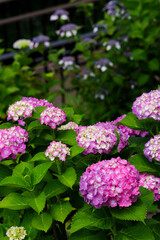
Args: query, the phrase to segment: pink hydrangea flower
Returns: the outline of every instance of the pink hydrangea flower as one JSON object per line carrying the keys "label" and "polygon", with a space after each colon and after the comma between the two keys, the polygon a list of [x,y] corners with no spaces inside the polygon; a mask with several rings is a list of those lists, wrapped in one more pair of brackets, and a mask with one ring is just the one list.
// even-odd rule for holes
{"label": "pink hydrangea flower", "polygon": [[110,160],[104,160],[90,166],[86,170],[81,177],[80,182],[80,192],[84,199],[87,203],[92,205],[96,208],[99,208],[103,206],[114,207],[118,206],[121,207],[127,207],[131,206],[134,201],[135,203],[137,199],[137,195],[140,195],[139,188],[139,172],[135,167],[125,160],[119,157],[117,158],[113,158]]}
{"label": "pink hydrangea flower", "polygon": [[152,161],[154,159],[159,162],[160,162],[160,135],[155,135],[153,139],[152,137],[145,145],[145,147],[143,151],[144,151],[144,154],[149,161]]}
{"label": "pink hydrangea flower", "polygon": [[18,126],[15,126],[8,129],[0,129],[0,160],[7,158],[11,158],[14,159],[17,157],[16,154],[25,153],[26,146],[25,143],[26,142],[28,141],[28,134],[25,129],[22,129],[22,128]]}
{"label": "pink hydrangea flower", "polygon": [[97,125],[98,126],[94,125],[95,126],[81,127],[79,128],[79,132],[77,137],[76,138],[77,141],[79,146],[80,146],[87,150],[82,151],[85,155],[91,153],[95,154],[98,153],[109,153],[113,147],[113,146],[117,144],[117,137],[115,131],[114,133],[114,128],[110,125],[106,125],[106,127],[101,126]]}
{"label": "pink hydrangea flower", "polygon": [[70,155],[70,150],[67,146],[66,144],[61,143],[61,141],[59,142],[52,141],[48,147],[45,153],[46,158],[48,156],[52,162],[56,157],[60,159],[58,160],[65,161],[66,159],[66,155]]}
{"label": "pink hydrangea flower", "polygon": [[35,107],[44,106],[50,107],[54,105],[53,104],[48,102],[48,101],[44,99],[40,99],[29,97],[23,97],[22,100],[18,101],[13,104],[9,106],[7,120],[9,120],[13,119],[14,121],[18,121],[19,124],[24,126],[25,124],[26,123],[22,120],[28,117],[32,117],[32,112],[35,111]]}
{"label": "pink hydrangea flower", "polygon": [[155,175],[150,174],[143,172],[145,173],[141,173],[140,176],[139,186],[141,186],[148,189],[149,190],[155,192],[153,193],[154,199],[154,201],[159,201],[160,197],[160,178],[153,176]]}
{"label": "pink hydrangea flower", "polygon": [[75,130],[75,131],[79,128],[78,124],[77,124],[74,122],[70,122],[64,125],[61,125],[60,129],[59,127],[58,130]]}
{"label": "pink hydrangea flower", "polygon": [[66,121],[66,116],[65,112],[58,108],[54,107],[50,107],[46,108],[40,115],[41,119],[41,124],[45,124],[49,126],[53,129],[57,128],[55,127],[61,124]]}
{"label": "pink hydrangea flower", "polygon": [[132,108],[132,112],[136,115],[138,119],[145,119],[150,117],[156,120],[160,120],[160,90],[153,90],[148,93],[144,93],[139,97],[137,98],[133,104]]}

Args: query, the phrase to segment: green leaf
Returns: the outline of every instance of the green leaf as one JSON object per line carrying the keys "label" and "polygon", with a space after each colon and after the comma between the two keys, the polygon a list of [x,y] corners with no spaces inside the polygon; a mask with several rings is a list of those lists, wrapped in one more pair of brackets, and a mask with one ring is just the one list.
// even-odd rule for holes
{"label": "green leaf", "polygon": [[53,162],[46,162],[48,163],[44,163],[40,164],[33,169],[31,173],[31,181],[33,185],[35,185],[39,183],[43,178],[47,172],[50,167],[51,167],[52,163]]}
{"label": "green leaf", "polygon": [[75,114],[74,116],[73,114],[72,121],[78,124],[80,123],[84,115]]}
{"label": "green leaf", "polygon": [[68,107],[60,109],[63,111],[65,111],[65,113],[68,118],[70,118],[74,115],[74,111],[73,108]]}
{"label": "green leaf", "polygon": [[146,58],[146,54],[145,50],[141,49],[136,49],[132,51],[132,56],[134,60],[144,60],[145,61],[147,57]]}
{"label": "green leaf", "polygon": [[130,207],[122,208],[122,209],[115,207],[117,208],[111,208],[111,210],[112,216],[118,219],[125,220],[131,220],[144,222],[144,220],[146,216],[146,209],[147,211],[146,206],[142,201],[139,200],[131,206]]}
{"label": "green leaf", "polygon": [[72,208],[71,204],[67,201],[60,201],[52,205],[51,212],[51,214],[54,220],[59,221],[63,223],[64,223],[64,221],[68,215],[72,210]]}
{"label": "green leaf", "polygon": [[31,162],[40,161],[44,160],[45,161],[49,159],[45,156],[45,152],[38,152],[38,153],[34,155],[34,157],[30,160]]}
{"label": "green leaf", "polygon": [[6,177],[10,176],[12,172],[8,167],[1,165],[0,166],[0,181]]}
{"label": "green leaf", "polygon": [[141,187],[140,188],[140,192],[141,194],[140,198],[144,204],[146,204],[147,207],[151,206],[154,202],[154,200],[153,191],[151,191],[145,188]]}
{"label": "green leaf", "polygon": [[34,239],[35,239],[36,236],[38,232],[38,230],[33,227],[31,223],[32,223],[32,221],[33,217],[37,214],[33,213],[32,213],[28,211],[29,212],[26,212],[23,216],[23,220],[21,224],[21,226],[25,226],[23,227],[25,228],[27,232],[27,236],[30,237],[31,240]]}
{"label": "green leaf", "polygon": [[106,239],[106,234],[103,232],[102,231],[97,233],[98,232],[92,231],[90,231],[86,229],[83,229],[79,231],[75,233],[74,233],[71,235],[70,240],[83,240],[81,239],[86,240],[102,240]]}
{"label": "green leaf", "polygon": [[141,74],[138,79],[138,86],[142,86],[146,84],[148,81],[150,76],[147,74]]}
{"label": "green leaf", "polygon": [[50,227],[52,223],[52,219],[51,215],[45,212],[45,213],[40,214],[42,215],[37,215],[33,217],[32,222],[32,226],[37,229],[40,230],[47,232]]}
{"label": "green leaf", "polygon": [[156,169],[153,163],[149,162],[148,159],[146,159],[143,155],[137,154],[134,155],[134,156],[128,159],[128,160],[130,163],[130,164],[134,165],[139,172],[149,172],[153,173],[156,172]]}
{"label": "green leaf", "polygon": [[3,209],[3,223],[9,224],[13,226],[19,226],[20,222],[20,216],[18,212],[19,211],[15,211],[10,209]]}
{"label": "green leaf", "polygon": [[61,184],[58,179],[54,179],[51,181],[45,186],[44,191],[45,194],[47,199],[52,198],[52,197],[60,194],[64,192],[68,189],[65,185]]}
{"label": "green leaf", "polygon": [[148,64],[150,70],[154,71],[158,71],[159,69],[159,60],[155,58],[151,60],[150,60]]}
{"label": "green leaf", "polygon": [[0,208],[6,208],[14,210],[18,210],[25,209],[29,207],[27,203],[26,204],[25,199],[21,194],[17,193],[11,193],[9,194],[5,197],[5,198],[0,201]]}
{"label": "green leaf", "polygon": [[46,106],[43,106],[39,107],[35,107],[35,111],[33,112],[32,117],[36,119],[40,119],[40,115],[46,108]]}
{"label": "green leaf", "polygon": [[29,176],[33,168],[33,163],[23,162],[22,162],[16,166],[13,170],[13,174],[12,175],[16,177],[22,177],[26,178],[24,177],[28,174]]}
{"label": "green leaf", "polygon": [[77,135],[75,131],[73,130],[62,130],[64,131],[59,131],[57,134],[56,142],[57,141],[61,141],[66,144],[70,145],[74,146],[72,145],[77,145],[76,138]]}
{"label": "green leaf", "polygon": [[36,121],[31,122],[28,127],[27,130],[30,131],[34,129],[50,129],[50,127],[45,125],[41,124],[41,122],[36,120]]}
{"label": "green leaf", "polygon": [[14,126],[14,124],[7,122],[8,123],[3,123],[0,125],[0,129],[6,129],[10,128]]}
{"label": "green leaf", "polygon": [[140,224],[140,223],[135,226],[124,229],[121,229],[121,231],[117,233],[115,240],[155,240],[154,236],[153,236],[152,232],[149,227],[143,224]]}
{"label": "green leaf", "polygon": [[85,149],[77,145],[74,146],[70,148],[71,152],[70,159],[74,157],[84,151]]}
{"label": "green leaf", "polygon": [[32,193],[27,192],[22,195],[25,196],[25,200],[31,208],[33,208],[38,214],[44,209],[46,200],[45,194],[46,193],[42,192],[37,196],[33,196],[35,195]]}
{"label": "green leaf", "polygon": [[10,176],[5,178],[0,182],[0,186],[14,187],[23,188],[30,190],[31,188],[30,184],[26,181],[25,181],[24,177],[18,176]]}
{"label": "green leaf", "polygon": [[[73,218],[71,229],[71,233],[77,232],[78,231],[83,228],[90,226],[91,227],[96,227],[102,229],[110,229],[112,225],[112,221],[111,219],[106,213],[103,208],[96,210],[91,206],[87,205],[78,211]],[[96,211],[93,211],[94,210]]]}
{"label": "green leaf", "polygon": [[76,172],[75,172],[74,168],[70,167],[68,168],[67,168],[65,172],[61,175],[58,175],[58,178],[61,183],[68,187],[72,188],[72,187],[76,180],[77,176]]}

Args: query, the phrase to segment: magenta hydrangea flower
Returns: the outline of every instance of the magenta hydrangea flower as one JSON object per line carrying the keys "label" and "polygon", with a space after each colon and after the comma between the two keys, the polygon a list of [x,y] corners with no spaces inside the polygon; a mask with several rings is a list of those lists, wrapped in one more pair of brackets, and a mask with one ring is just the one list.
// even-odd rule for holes
{"label": "magenta hydrangea flower", "polygon": [[118,146],[118,150],[119,152],[124,148],[129,145],[128,139],[130,138],[128,137],[134,137],[139,136],[144,137],[149,133],[146,131],[134,130],[122,125],[116,125],[116,123],[122,120],[126,115],[127,114],[125,114],[121,116],[116,119],[117,120],[111,121],[111,124],[115,125],[115,127],[120,137],[120,140]]}
{"label": "magenta hydrangea flower", "polygon": [[132,108],[132,112],[136,115],[138,119],[145,119],[150,117],[156,120],[160,120],[160,90],[153,90],[148,93],[144,93],[139,97],[137,98],[133,104]]}
{"label": "magenta hydrangea flower", "polygon": [[87,203],[92,205],[96,208],[99,208],[103,206],[114,207],[118,206],[122,208],[123,207],[128,207],[132,205],[137,199],[137,195],[140,195],[139,188],[139,172],[135,167],[125,160],[119,157],[117,158],[113,158],[110,160],[104,160],[90,166],[86,170],[81,177],[80,182],[80,192],[84,199]]}
{"label": "magenta hydrangea flower", "polygon": [[53,106],[53,104],[48,102],[48,101],[44,99],[40,99],[29,97],[23,97],[22,100],[18,101],[13,104],[9,106],[7,118],[7,120],[9,120],[13,119],[15,121],[19,121],[17,122],[21,125],[25,125],[25,122],[22,120],[28,117],[32,117],[32,112],[35,111],[35,107],[43,106],[47,106],[49,107]]}
{"label": "magenta hydrangea flower", "polygon": [[149,174],[145,172],[143,173],[141,173],[140,176],[139,186],[141,186],[148,189],[149,190],[155,192],[153,193],[154,199],[154,201],[159,201],[160,197],[160,178],[157,177],[151,174]]}
{"label": "magenta hydrangea flower", "polygon": [[70,150],[67,146],[66,144],[61,143],[61,141],[59,142],[52,141],[48,147],[45,153],[46,158],[48,156],[52,162],[56,157],[60,159],[58,160],[65,161],[66,159],[66,155],[70,155]]}
{"label": "magenta hydrangea flower", "polygon": [[66,121],[66,116],[65,111],[62,111],[61,109],[54,107],[49,107],[45,109],[40,115],[41,120],[41,124],[44,124],[49,126],[53,129],[55,129],[57,125],[59,125]]}
{"label": "magenta hydrangea flower", "polygon": [[73,130],[77,131],[79,127],[78,124],[77,124],[74,122],[70,122],[64,125],[61,125],[60,129],[59,127],[58,130]]}
{"label": "magenta hydrangea flower", "polygon": [[145,147],[143,151],[145,156],[146,156],[146,157],[150,162],[154,159],[159,162],[160,162],[160,135],[155,135],[153,139],[152,137],[145,145]]}
{"label": "magenta hydrangea flower", "polygon": [[16,126],[6,129],[0,129],[0,160],[4,159],[9,158],[15,159],[17,157],[16,154],[26,153],[25,152],[26,147],[25,142],[29,141],[28,140],[28,134],[25,129],[22,129],[22,128],[18,126]]}
{"label": "magenta hydrangea flower", "polygon": [[95,154],[98,153],[109,153],[113,147],[113,146],[117,144],[117,137],[113,127],[111,125],[107,125],[106,127],[95,125],[96,126],[81,127],[79,128],[79,132],[77,137],[76,138],[77,141],[79,146],[80,146],[87,150],[82,151],[85,155],[91,153]]}

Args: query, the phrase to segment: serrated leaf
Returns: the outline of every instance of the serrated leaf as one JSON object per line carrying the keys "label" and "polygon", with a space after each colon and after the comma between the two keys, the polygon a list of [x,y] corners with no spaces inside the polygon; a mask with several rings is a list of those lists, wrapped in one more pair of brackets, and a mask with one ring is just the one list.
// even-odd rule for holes
{"label": "serrated leaf", "polygon": [[83,152],[85,149],[77,145],[74,146],[70,148],[71,152],[69,159],[70,157],[70,159]]}
{"label": "serrated leaf", "polygon": [[143,224],[138,224],[135,226],[120,230],[120,232],[118,232],[116,237],[115,240],[121,240],[125,239],[132,240],[155,240],[155,239],[149,227]]}
{"label": "serrated leaf", "polygon": [[42,160],[46,161],[49,159],[45,156],[45,152],[38,152],[38,153],[34,155],[34,157],[29,161],[33,162],[38,161],[42,161]]}
{"label": "serrated leaf", "polygon": [[32,222],[32,226],[37,229],[40,230],[47,232],[50,227],[52,223],[52,219],[51,215],[45,212],[45,213],[40,214],[42,215],[37,215],[33,217]]}
{"label": "serrated leaf", "polygon": [[12,172],[8,167],[1,165],[0,166],[0,181],[6,177],[10,176]]}
{"label": "serrated leaf", "polygon": [[78,231],[83,228],[90,226],[91,227],[96,227],[102,229],[110,229],[112,225],[112,219],[101,209],[95,210],[93,213],[93,207],[91,206],[85,206],[76,213],[73,219],[71,229],[71,233],[77,232]]}
{"label": "serrated leaf", "polygon": [[44,192],[41,192],[38,196],[34,196],[34,194],[32,193],[26,192],[28,193],[23,194],[24,197],[25,195],[25,200],[31,208],[33,208],[38,214],[44,209],[46,200],[46,197]]}
{"label": "serrated leaf", "polygon": [[68,168],[67,168],[65,172],[61,175],[58,175],[58,178],[61,183],[68,187],[72,188],[72,187],[74,184],[76,180],[77,176],[76,172],[75,172],[74,168],[70,167]]}
{"label": "serrated leaf", "polygon": [[72,234],[70,238],[70,240],[83,240],[81,239],[86,240],[102,240],[106,239],[106,234],[101,231],[101,232],[90,231],[86,229],[83,229],[77,232]]}
{"label": "serrated leaf", "polygon": [[75,114],[74,116],[73,114],[72,121],[78,124],[80,123],[84,115]]}
{"label": "serrated leaf", "polygon": [[66,116],[69,118],[71,118],[73,116],[74,112],[73,108],[68,107],[60,109],[63,111],[65,111]]}
{"label": "serrated leaf", "polygon": [[31,173],[31,181],[33,185],[35,185],[39,183],[43,178],[47,172],[50,167],[51,167],[52,163],[53,162],[46,162],[48,163],[44,163],[40,164],[33,169]]}
{"label": "serrated leaf", "polygon": [[135,155],[128,159],[128,160],[130,163],[130,164],[134,165],[139,172],[149,172],[153,173],[156,172],[156,169],[153,163],[150,163],[144,156],[139,154],[135,154]]}
{"label": "serrated leaf", "polygon": [[64,192],[68,189],[66,186],[61,183],[60,183],[58,179],[54,179],[48,183],[45,187],[44,190],[43,190],[46,196],[46,199],[52,198],[52,197],[60,194]]}
{"label": "serrated leaf", "polygon": [[66,144],[71,145],[75,145],[77,144],[76,139],[77,134],[76,133],[74,130],[62,130],[64,131],[59,131],[57,134],[56,142],[57,141],[61,141]]}
{"label": "serrated leaf", "polygon": [[146,213],[147,209],[145,204],[141,201],[139,200],[131,206],[130,207],[126,207],[121,209],[117,207],[115,208],[111,208],[111,212],[112,216],[118,219],[124,220],[128,220],[139,221],[144,222],[145,216],[146,218]]}
{"label": "serrated leaf", "polygon": [[28,212],[25,213],[23,217],[23,222],[22,220],[21,226],[25,226],[23,227],[25,228],[27,232],[27,236],[28,236],[32,239],[30,240],[35,239],[36,236],[38,232],[38,230],[33,227],[31,223],[32,223],[32,221],[33,217],[37,214],[33,213],[32,213],[28,211]]}
{"label": "serrated leaf", "polygon": [[25,201],[25,199],[21,194],[17,193],[12,193],[8,194],[5,198],[0,201],[0,208],[6,208],[14,210],[19,210],[29,208],[28,204]]}
{"label": "serrated leaf", "polygon": [[60,201],[52,205],[51,212],[51,214],[54,220],[59,221],[63,223],[64,223],[64,221],[68,215],[72,210],[72,208],[71,204],[67,201]]}

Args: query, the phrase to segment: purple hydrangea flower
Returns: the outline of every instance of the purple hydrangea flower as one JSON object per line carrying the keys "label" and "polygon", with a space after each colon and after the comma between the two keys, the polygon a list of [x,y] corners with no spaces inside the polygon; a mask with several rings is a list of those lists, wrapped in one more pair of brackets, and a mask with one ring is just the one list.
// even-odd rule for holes
{"label": "purple hydrangea flower", "polygon": [[143,172],[145,173],[141,173],[140,176],[139,186],[141,186],[149,190],[155,192],[153,193],[154,199],[154,201],[159,201],[160,197],[160,178],[153,176],[155,175],[150,174]]}
{"label": "purple hydrangea flower", "polygon": [[61,9],[59,9],[55,11],[50,17],[50,21],[55,21],[59,19],[64,20],[68,20],[69,19],[68,14],[69,16],[69,12],[65,10]]}
{"label": "purple hydrangea flower", "polygon": [[77,28],[78,26],[76,24],[70,23],[69,24],[63,25],[60,29],[56,31],[57,35],[60,35],[62,37],[71,37],[77,35]]}
{"label": "purple hydrangea flower", "polygon": [[16,126],[6,129],[0,129],[0,160],[7,158],[11,158],[14,159],[18,156],[16,154],[26,153],[25,152],[26,147],[25,142],[29,141],[28,140],[28,134],[25,129],[22,128],[18,126]]}
{"label": "purple hydrangea flower", "polygon": [[138,119],[145,119],[150,117],[156,120],[160,120],[160,91],[159,89],[157,90],[153,90],[148,93],[144,93],[139,97],[137,98],[133,104],[132,108],[132,112],[136,115]]}
{"label": "purple hydrangea flower", "polygon": [[73,57],[71,56],[65,56],[67,57],[63,57],[59,62],[59,66],[60,64],[64,70],[66,69],[71,70],[75,68],[78,68],[79,66],[75,64],[75,61]]}
{"label": "purple hydrangea flower", "polygon": [[45,109],[40,115],[41,124],[44,124],[49,126],[53,129],[57,128],[55,127],[61,124],[66,121],[66,116],[65,112],[58,108],[54,107],[49,107]]}
{"label": "purple hydrangea flower", "polygon": [[32,39],[33,44],[30,45],[31,50],[33,48],[34,48],[38,47],[40,44],[44,44],[45,47],[49,47],[50,46],[49,37],[44,35],[39,35],[35,37]]}
{"label": "purple hydrangea flower", "polygon": [[66,155],[70,155],[70,150],[67,146],[66,144],[62,144],[61,141],[59,142],[52,141],[48,147],[45,153],[46,158],[48,156],[52,162],[56,157],[60,159],[58,160],[65,161],[66,159]]}
{"label": "purple hydrangea flower", "polygon": [[102,23],[98,24],[96,24],[93,29],[93,32],[96,33],[100,31],[105,32],[108,30],[108,26],[107,28],[106,24]]}
{"label": "purple hydrangea flower", "polygon": [[132,205],[137,199],[137,195],[140,195],[139,188],[139,172],[135,167],[125,160],[119,157],[117,158],[113,158],[110,160],[104,160],[90,166],[86,170],[81,177],[80,182],[80,192],[84,199],[87,203],[92,205],[96,208],[99,208],[103,206],[114,207],[118,206],[122,208],[123,207],[128,207]]}
{"label": "purple hydrangea flower", "polygon": [[154,159],[159,162],[160,162],[160,135],[155,135],[153,139],[152,137],[145,145],[145,147],[143,151],[144,151],[144,154],[149,161],[152,161]]}
{"label": "purple hydrangea flower", "polygon": [[94,125],[96,126],[79,127],[79,132],[77,137],[76,138],[78,145],[84,148],[83,154],[88,155],[86,154],[93,153],[93,154],[100,153],[109,153],[113,147],[113,146],[117,144],[117,137],[113,127],[110,125],[105,126],[107,127],[99,126],[98,126]]}
{"label": "purple hydrangea flower", "polygon": [[122,48],[121,47],[120,43],[118,41],[114,40],[110,40],[108,41],[103,43],[103,46],[106,47],[107,52],[108,51],[113,47],[117,48],[118,49]]}
{"label": "purple hydrangea flower", "polygon": [[107,66],[109,66],[113,67],[113,63],[109,60],[105,58],[106,59],[101,59],[95,62],[95,67],[99,69],[103,72],[105,72],[107,70]]}

